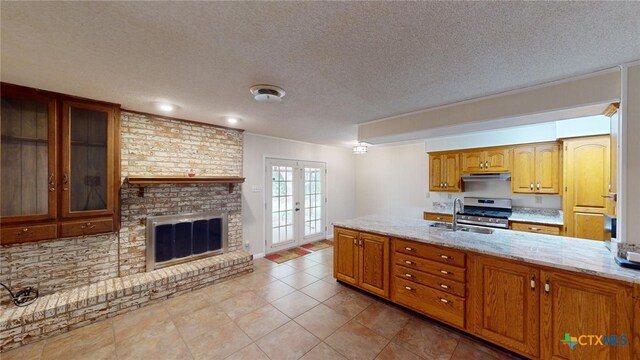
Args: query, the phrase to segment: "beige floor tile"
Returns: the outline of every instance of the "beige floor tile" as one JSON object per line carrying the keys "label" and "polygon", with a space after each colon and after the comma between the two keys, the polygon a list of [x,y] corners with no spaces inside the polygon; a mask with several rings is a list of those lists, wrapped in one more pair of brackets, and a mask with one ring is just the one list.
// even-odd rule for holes
{"label": "beige floor tile", "polygon": [[296,258],[292,260],[290,260],[284,263],[285,264],[289,266],[293,267],[297,269],[302,270],[315,266],[319,263],[310,259],[305,256],[302,257]]}
{"label": "beige floor tile", "polygon": [[390,341],[355,321],[351,321],[331,335],[325,341],[327,344],[349,359],[356,360],[367,360],[374,359]]}
{"label": "beige floor tile", "polygon": [[202,292],[192,292],[185,294],[169,299],[165,301],[161,302],[167,310],[172,316],[178,316],[190,313],[198,310],[202,308],[210,306],[210,304],[206,299],[206,295]]}
{"label": "beige floor tile", "polygon": [[0,360],[17,360],[40,359],[46,341],[39,341],[34,343],[26,345],[10,351],[0,354]]}
{"label": "beige floor tile", "polygon": [[113,320],[113,324],[115,336],[115,341],[118,342],[125,340],[144,331],[151,326],[170,318],[170,315],[164,306],[163,302],[151,305],[117,316]]}
{"label": "beige floor tile", "polygon": [[[212,305],[216,305],[221,302],[242,293],[249,291],[246,287],[238,283],[238,279],[242,278],[242,276],[236,279],[229,280],[201,289],[205,295],[206,300],[210,302]],[[242,275],[247,276],[249,275]]]}
{"label": "beige floor tile", "polygon": [[272,302],[293,292],[297,290],[296,289],[278,280],[257,288],[253,289],[254,292],[269,302]]}
{"label": "beige floor tile", "polygon": [[254,342],[248,346],[242,349],[228,357],[224,360],[270,360]]}
{"label": "beige floor tile", "polygon": [[323,342],[315,347],[301,358],[303,360],[342,360],[347,359],[329,346]]}
{"label": "beige floor tile", "polygon": [[322,278],[333,274],[333,264],[331,263],[320,263],[320,264],[307,268],[303,271],[305,272],[319,278]]}
{"label": "beige floor tile", "polygon": [[219,306],[230,318],[234,320],[259,308],[267,304],[267,301],[252,291],[248,291],[235,296],[220,303]]}
{"label": "beige floor tile", "polygon": [[271,359],[286,360],[298,359],[318,344],[321,341],[292,320],[290,322],[277,329],[258,340],[256,343]]}
{"label": "beige floor tile", "polygon": [[288,322],[290,319],[285,315],[271,305],[267,305],[243,316],[236,320],[236,324],[251,338],[255,341],[266,334]]}
{"label": "beige floor tile", "polygon": [[340,292],[323,303],[337,312],[351,319],[357,315],[374,302],[366,297],[346,291],[342,291]]}
{"label": "beige floor tile", "polygon": [[194,338],[207,331],[212,328],[218,327],[232,321],[221,308],[210,306],[189,314],[178,317],[174,317],[173,320],[178,329],[185,340]]}
{"label": "beige floor tile", "polygon": [[356,321],[374,331],[380,335],[388,339],[391,339],[406,325],[410,318],[405,312],[393,306],[386,304],[375,302],[368,307],[355,318]]}
{"label": "beige floor tile", "polygon": [[376,360],[420,360],[423,359],[400,346],[392,342],[388,344],[376,358]]}
{"label": "beige floor tile", "polygon": [[69,357],[69,354],[76,354],[89,353],[111,345],[114,343],[113,327],[111,321],[102,321],[46,340],[42,354],[42,359],[65,359]]}
{"label": "beige floor tile", "polygon": [[191,339],[184,339],[188,346],[194,359],[222,359],[231,355],[249,345],[252,341],[234,322],[229,322],[220,326],[211,328],[197,336]]}
{"label": "beige floor tile", "polygon": [[236,283],[241,285],[250,290],[256,287],[262,286],[277,280],[275,277],[271,276],[267,273],[259,272],[257,273],[256,272],[241,276],[234,280]]}
{"label": "beige floor tile", "polygon": [[460,335],[425,320],[411,319],[407,324],[396,336],[393,341],[403,347],[420,356],[431,359],[450,359],[460,339]]}
{"label": "beige floor tile", "polygon": [[288,295],[273,302],[272,301],[272,305],[285,314],[290,318],[294,318],[307,311],[315,306],[319,304],[319,302],[305,294],[298,291],[296,291]]}
{"label": "beige floor tile", "polygon": [[81,360],[116,360],[117,358],[115,344],[111,344],[94,351],[87,353],[74,354],[74,355],[66,358],[66,359]]}
{"label": "beige floor tile", "polygon": [[349,321],[350,319],[340,314],[323,304],[319,304],[319,305],[297,317],[294,320],[317,337],[321,339],[325,339],[330,335]]}
{"label": "beige floor tile", "polygon": [[278,279],[288,276],[301,271],[301,270],[295,268],[287,265],[286,264],[282,264],[278,266],[265,271],[264,273],[269,274],[269,275]]}
{"label": "beige floor tile", "polygon": [[326,300],[330,298],[343,290],[344,286],[336,282],[331,283],[322,281],[317,281],[299,290],[321,302]]}
{"label": "beige floor tile", "polygon": [[463,337],[459,342],[450,360],[473,360],[477,359],[498,360],[515,359],[516,357],[512,356],[506,352],[501,351],[497,349],[491,348],[481,343]]}
{"label": "beige floor tile", "polygon": [[119,359],[168,359],[191,359],[191,355],[178,330],[172,321],[169,319],[157,323],[138,334],[122,341],[116,343],[116,351]]}
{"label": "beige floor tile", "polygon": [[297,289],[300,289],[313,283],[320,279],[304,272],[300,272],[282,278],[281,281]]}
{"label": "beige floor tile", "polygon": [[325,251],[319,251],[312,254],[305,256],[310,260],[312,260],[319,263],[323,263],[332,262],[333,260],[333,254]]}
{"label": "beige floor tile", "polygon": [[254,265],[254,271],[257,272],[265,271],[272,268],[279,266],[280,264],[277,263],[266,259],[264,258],[260,258],[258,259],[254,259],[253,263]]}

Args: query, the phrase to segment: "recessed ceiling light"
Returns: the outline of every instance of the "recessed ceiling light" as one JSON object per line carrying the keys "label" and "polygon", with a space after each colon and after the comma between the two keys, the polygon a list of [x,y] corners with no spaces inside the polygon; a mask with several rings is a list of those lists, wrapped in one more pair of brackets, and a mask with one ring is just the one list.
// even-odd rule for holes
{"label": "recessed ceiling light", "polygon": [[239,122],[238,118],[232,117],[227,117],[226,120],[227,123],[230,124],[237,124]]}
{"label": "recessed ceiling light", "polygon": [[175,106],[171,104],[167,103],[159,103],[158,106],[159,109],[163,111],[168,112],[173,111],[175,108]]}
{"label": "recessed ceiling light", "polygon": [[285,94],[285,91],[281,88],[276,86],[270,85],[255,85],[250,88],[250,91],[253,95],[256,101],[263,102],[281,102],[281,101]]}

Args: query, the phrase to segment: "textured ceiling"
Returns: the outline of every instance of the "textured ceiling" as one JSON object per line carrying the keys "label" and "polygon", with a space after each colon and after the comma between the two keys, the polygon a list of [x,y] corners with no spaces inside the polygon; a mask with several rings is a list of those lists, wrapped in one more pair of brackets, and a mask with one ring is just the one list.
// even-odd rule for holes
{"label": "textured ceiling", "polygon": [[[498,3],[490,2],[95,2],[1,2],[1,80],[91,98],[121,103],[127,109],[158,113],[152,102],[165,99],[180,106],[171,116],[224,125],[222,116],[234,114],[243,119],[238,126],[256,133],[327,144],[339,144],[355,140],[358,123],[574,75],[640,59],[640,2],[557,2]],[[254,102],[248,88],[261,82],[282,86],[288,94],[280,105]]]}

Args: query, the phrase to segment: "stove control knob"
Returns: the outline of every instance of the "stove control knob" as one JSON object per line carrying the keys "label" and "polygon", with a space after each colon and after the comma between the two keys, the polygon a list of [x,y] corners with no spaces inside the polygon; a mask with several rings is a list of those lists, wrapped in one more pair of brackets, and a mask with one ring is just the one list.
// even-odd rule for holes
{"label": "stove control knob", "polygon": [[489,219],[489,222],[492,223],[493,221],[493,219]]}

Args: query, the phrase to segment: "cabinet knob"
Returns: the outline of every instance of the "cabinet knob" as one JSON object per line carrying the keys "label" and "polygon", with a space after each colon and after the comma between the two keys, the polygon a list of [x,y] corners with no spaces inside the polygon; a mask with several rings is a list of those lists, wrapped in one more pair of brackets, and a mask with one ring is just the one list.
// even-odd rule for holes
{"label": "cabinet knob", "polygon": [[409,291],[413,291],[414,289],[408,286],[405,286],[404,288]]}
{"label": "cabinet knob", "polygon": [[548,296],[550,292],[550,282],[548,275],[545,280],[545,286],[544,291],[545,289],[545,295]]}
{"label": "cabinet knob", "polygon": [[533,190],[534,188],[534,184],[532,181],[530,184],[530,189]]}
{"label": "cabinet knob", "polygon": [[489,164],[488,161],[485,161],[485,168],[488,169],[489,168]]}
{"label": "cabinet knob", "polygon": [[95,227],[96,226],[91,223],[92,222],[87,222],[85,225],[81,226],[81,229],[91,229]]}
{"label": "cabinet knob", "polygon": [[448,285],[444,284],[440,284],[439,286],[444,289],[449,289],[450,287]]}
{"label": "cabinet knob", "polygon": [[410,251],[414,251],[414,249],[410,247],[405,247],[405,250]]}
{"label": "cabinet knob", "polygon": [[441,302],[445,304],[449,304],[450,302],[450,301],[444,298],[439,297],[441,298],[439,298],[440,302]]}
{"label": "cabinet knob", "polygon": [[530,286],[532,290],[535,290],[536,287],[535,274],[533,274],[531,275]]}
{"label": "cabinet knob", "polygon": [[67,173],[64,173],[63,176],[63,180],[62,182],[64,186],[63,187],[63,191],[67,191],[68,189],[68,187],[66,186],[68,183],[68,179],[69,181]]}
{"label": "cabinet knob", "polygon": [[445,270],[440,270],[440,273],[447,275],[448,275],[450,274],[451,273]]}
{"label": "cabinet knob", "polygon": [[413,262],[409,260],[405,260],[405,263],[411,265],[413,264]]}
{"label": "cabinet knob", "polygon": [[19,235],[26,234],[29,230],[29,228],[23,228],[22,230],[17,233],[17,235]]}
{"label": "cabinet knob", "polygon": [[540,190],[540,184],[538,181],[537,186],[537,190]]}
{"label": "cabinet knob", "polygon": [[532,227],[528,227],[528,230],[533,231],[538,231],[542,230],[540,228]]}
{"label": "cabinet knob", "polygon": [[443,188],[444,187],[444,183],[441,182],[440,184],[440,188]]}
{"label": "cabinet knob", "polygon": [[484,168],[483,162],[481,160],[479,164],[481,170],[482,169]]}
{"label": "cabinet knob", "polygon": [[440,258],[448,260],[453,260],[453,258],[447,255],[442,254],[441,253]]}
{"label": "cabinet knob", "polygon": [[413,276],[409,273],[405,273],[405,277],[410,278]]}

